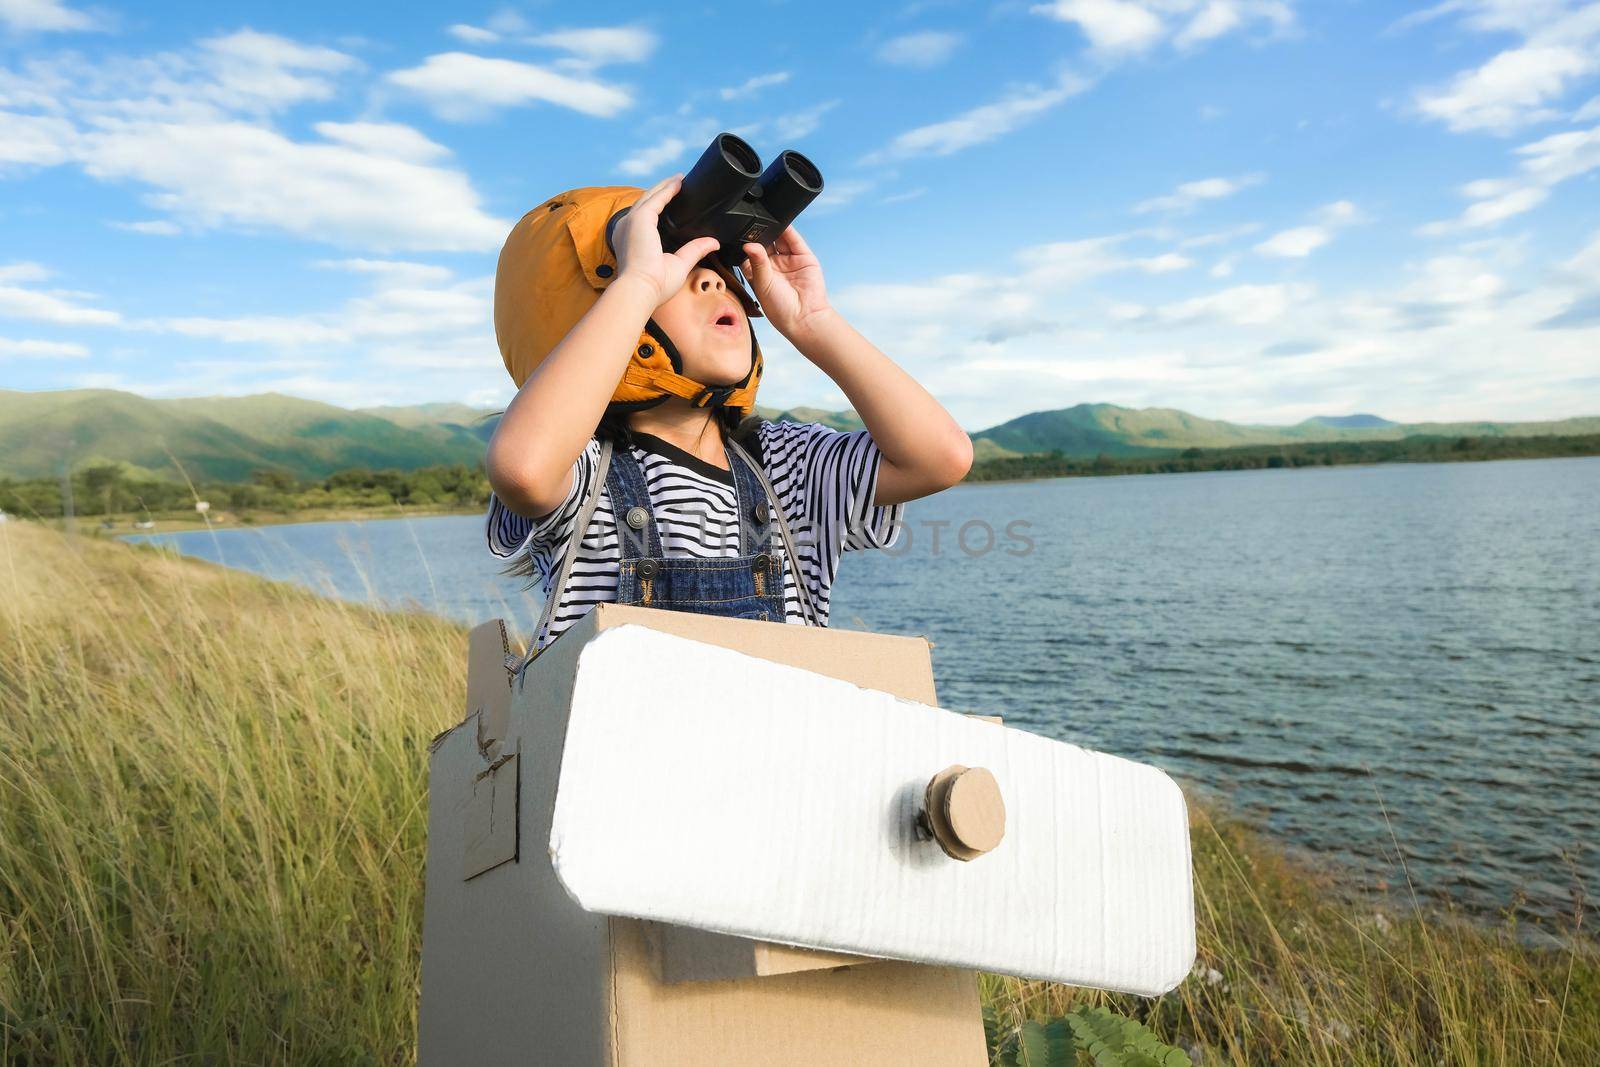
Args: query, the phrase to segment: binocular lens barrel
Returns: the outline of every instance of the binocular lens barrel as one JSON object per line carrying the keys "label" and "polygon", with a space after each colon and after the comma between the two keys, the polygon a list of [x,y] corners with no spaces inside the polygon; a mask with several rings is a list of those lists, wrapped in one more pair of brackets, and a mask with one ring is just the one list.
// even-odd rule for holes
{"label": "binocular lens barrel", "polygon": [[759,174],[760,168],[759,156],[747,142],[732,133],[722,133],[713,140],[684,178],[679,189],[667,208],[674,222],[686,223],[690,220],[717,216],[739,201]]}
{"label": "binocular lens barrel", "polygon": [[774,159],[760,178],[761,204],[776,219],[773,237],[783,232],[794,220],[822,191],[823,180],[819,169],[803,155],[793,150],[785,150]]}

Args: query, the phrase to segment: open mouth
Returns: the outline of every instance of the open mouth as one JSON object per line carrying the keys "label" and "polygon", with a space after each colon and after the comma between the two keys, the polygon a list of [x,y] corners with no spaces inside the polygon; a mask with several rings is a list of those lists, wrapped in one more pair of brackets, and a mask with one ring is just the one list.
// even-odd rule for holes
{"label": "open mouth", "polygon": [[739,323],[738,315],[731,305],[727,305],[716,312],[711,320],[711,324],[714,328],[731,331],[737,330]]}

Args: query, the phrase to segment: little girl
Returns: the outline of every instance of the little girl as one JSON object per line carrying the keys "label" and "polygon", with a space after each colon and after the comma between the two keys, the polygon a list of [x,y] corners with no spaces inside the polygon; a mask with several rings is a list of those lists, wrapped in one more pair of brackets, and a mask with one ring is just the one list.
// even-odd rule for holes
{"label": "little girl", "polygon": [[[592,187],[567,191],[528,213],[512,232],[500,257],[495,294],[495,329],[506,365],[519,389],[488,444],[488,547],[499,557],[516,556],[512,570],[542,581],[547,604],[529,651],[536,653],[601,601],[826,626],[830,588],[843,550],[893,545],[905,502],[954,485],[971,467],[971,440],[937,401],[829,306],[819,261],[792,225],[777,239],[772,256],[760,243],[744,244],[741,268],[760,301],[713,255],[718,240],[698,237],[671,254],[663,252],[657,227],[659,213],[681,187],[681,172],[650,187]],[[763,362],[750,316],[762,316],[840,387],[866,427],[843,433],[819,424],[774,423],[752,417]]]}

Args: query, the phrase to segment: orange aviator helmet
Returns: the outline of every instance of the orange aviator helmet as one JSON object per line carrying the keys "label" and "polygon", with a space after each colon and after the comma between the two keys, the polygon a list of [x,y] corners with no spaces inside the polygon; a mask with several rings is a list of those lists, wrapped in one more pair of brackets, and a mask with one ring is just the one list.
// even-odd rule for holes
{"label": "orange aviator helmet", "polygon": [[[646,190],[629,186],[582,187],[561,193],[524,215],[510,233],[499,256],[494,295],[494,325],[505,365],[518,388],[599,298],[600,293],[617,277],[617,261],[607,241],[607,224],[612,217],[637,201]],[[612,398],[612,406],[635,410],[652,406],[676,395],[704,407],[728,406],[751,414],[762,370],[762,358],[751,322],[751,366],[743,380],[726,386],[708,386],[684,375],[678,349],[652,317],[646,324]],[[750,318],[763,316],[759,305],[737,276],[713,256],[704,261],[719,272]]]}

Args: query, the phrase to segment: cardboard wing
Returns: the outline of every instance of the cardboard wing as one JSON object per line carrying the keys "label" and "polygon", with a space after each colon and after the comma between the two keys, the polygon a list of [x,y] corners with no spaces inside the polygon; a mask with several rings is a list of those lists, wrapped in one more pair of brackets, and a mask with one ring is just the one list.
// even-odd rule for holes
{"label": "cardboard wing", "polygon": [[[1154,996],[1173,988],[1188,974],[1196,954],[1187,809],[1180,788],[1160,769],[987,722],[794,667],[635,624],[599,632],[579,654],[548,842],[556,877],[575,902],[589,912],[638,918],[809,948],[976,969]],[[990,771],[1003,805],[1004,831],[994,847],[963,863],[923,832],[931,778],[953,765]]]}

